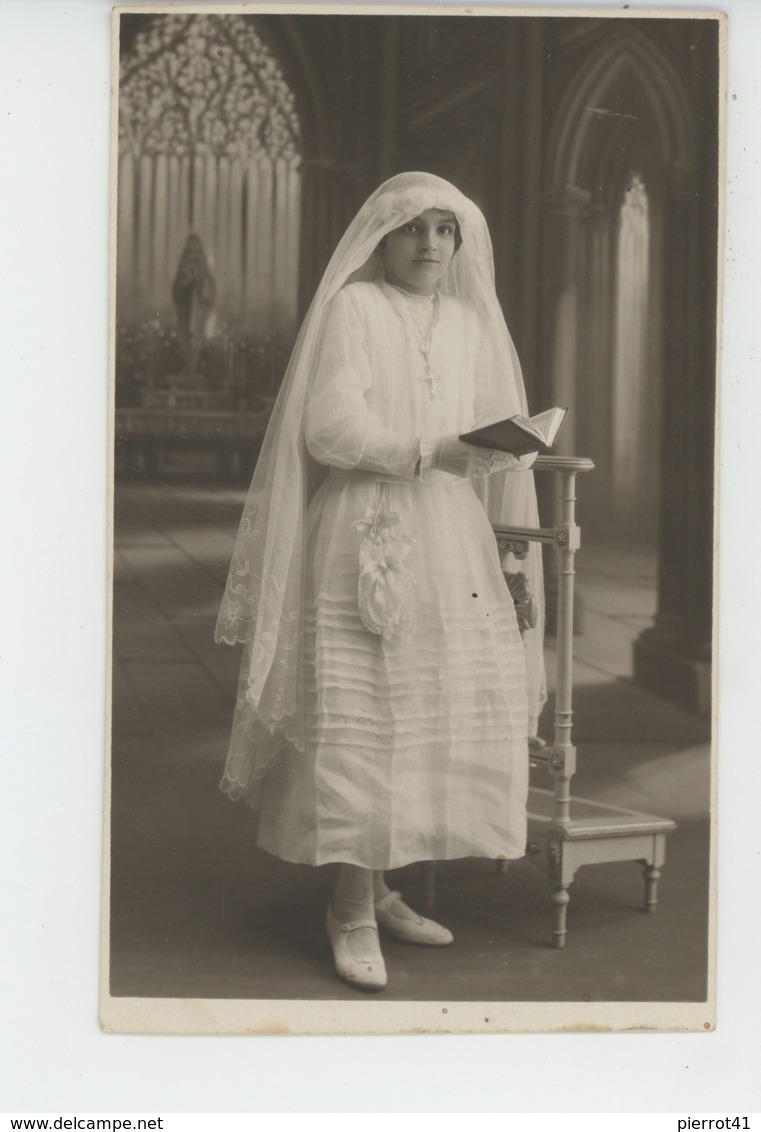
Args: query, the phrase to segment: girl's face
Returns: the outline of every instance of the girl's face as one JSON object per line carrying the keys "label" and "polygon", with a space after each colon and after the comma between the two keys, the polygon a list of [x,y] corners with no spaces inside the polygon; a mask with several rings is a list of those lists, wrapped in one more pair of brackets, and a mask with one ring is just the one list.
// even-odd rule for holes
{"label": "girl's face", "polygon": [[418,294],[432,294],[448,266],[455,252],[456,221],[453,213],[436,209],[428,209],[401,227],[386,234],[381,246],[387,281]]}

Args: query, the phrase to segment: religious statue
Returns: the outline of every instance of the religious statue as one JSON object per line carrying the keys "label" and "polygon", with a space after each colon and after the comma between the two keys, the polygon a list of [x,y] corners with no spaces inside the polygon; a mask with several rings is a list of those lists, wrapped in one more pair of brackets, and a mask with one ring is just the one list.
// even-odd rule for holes
{"label": "religious statue", "polygon": [[182,253],[172,288],[172,293],[177,313],[179,334],[188,375],[195,376],[201,349],[204,340],[207,320],[216,296],[216,285],[208,265],[200,237],[190,233]]}

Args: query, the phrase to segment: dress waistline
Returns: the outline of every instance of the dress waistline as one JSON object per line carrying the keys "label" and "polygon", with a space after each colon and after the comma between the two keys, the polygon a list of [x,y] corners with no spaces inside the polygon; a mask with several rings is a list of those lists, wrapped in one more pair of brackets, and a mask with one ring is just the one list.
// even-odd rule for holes
{"label": "dress waistline", "polygon": [[329,472],[329,479],[337,484],[350,483],[376,483],[415,488],[445,487],[450,488],[470,486],[470,478],[456,476],[443,472],[436,471],[432,473],[425,479],[417,478],[413,479],[360,469],[342,469],[331,465]]}

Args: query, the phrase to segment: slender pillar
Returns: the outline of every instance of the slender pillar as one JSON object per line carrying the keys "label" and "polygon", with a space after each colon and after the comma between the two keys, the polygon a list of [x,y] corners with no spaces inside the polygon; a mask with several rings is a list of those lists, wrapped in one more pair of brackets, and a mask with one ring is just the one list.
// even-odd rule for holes
{"label": "slender pillar", "polygon": [[288,164],[285,158],[279,157],[274,161],[273,206],[273,231],[274,235],[272,289],[272,327],[278,335],[282,333],[287,317],[287,284],[288,262],[287,256],[288,196]]}
{"label": "slender pillar", "polygon": [[228,308],[237,324],[244,312],[243,303],[243,228],[242,224],[243,214],[243,172],[240,160],[237,156],[231,163],[230,170],[227,245],[228,283],[229,289]]}
{"label": "slender pillar", "polygon": [[171,288],[179,261],[187,228],[187,195],[183,197],[182,170],[180,159],[172,154],[168,161],[168,198],[169,206],[167,210],[167,278],[168,288],[167,301],[171,308],[172,303]]}
{"label": "slender pillar", "polygon": [[153,193],[154,163],[151,157],[143,154],[139,166],[138,223],[137,264],[138,291],[137,300],[137,312],[142,319],[151,308],[153,251],[153,211],[152,207]]}
{"label": "slender pillar", "polygon": [[580,499],[580,522],[587,532],[607,534],[611,528],[611,512],[610,487],[612,466],[611,449],[612,394],[611,387],[612,324],[614,314],[614,264],[615,242],[610,206],[606,203],[597,203],[590,208],[587,228],[587,265],[580,304],[581,340],[579,344],[576,415],[576,433],[577,453],[594,459],[597,473],[585,481]]}
{"label": "slender pillar", "polygon": [[259,197],[258,164],[257,158],[249,156],[246,172],[246,218],[244,280],[244,305],[246,313],[246,330],[257,330],[260,321],[256,306],[258,300],[257,287],[258,262],[260,253],[259,246],[258,201]]}
{"label": "slender pillar", "polygon": [[228,243],[230,219],[230,161],[224,154],[219,159],[217,166],[217,177],[215,197],[214,217],[216,237],[214,248],[215,267],[214,272],[217,284],[217,309],[226,320],[229,313],[229,303],[231,296],[231,282],[229,272],[229,247]]}
{"label": "slender pillar", "polygon": [[257,172],[258,178],[256,223],[258,232],[257,241],[257,258],[255,266],[255,306],[258,332],[267,332],[271,326],[271,316],[274,242],[273,235],[273,161],[267,156],[262,155],[257,162]]}

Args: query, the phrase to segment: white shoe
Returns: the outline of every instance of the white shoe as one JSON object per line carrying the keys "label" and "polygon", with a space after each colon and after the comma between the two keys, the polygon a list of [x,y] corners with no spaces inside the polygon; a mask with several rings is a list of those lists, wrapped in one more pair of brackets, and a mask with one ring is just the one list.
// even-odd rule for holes
{"label": "white shoe", "polygon": [[377,933],[379,929],[374,921],[365,920],[342,923],[337,919],[330,903],[326,916],[326,927],[331,944],[337,973],[341,978],[360,989],[370,991],[383,989],[387,984],[387,974],[379,943],[377,955],[358,957],[351,952],[348,946],[348,934],[359,929],[371,929]]}
{"label": "white shoe", "polygon": [[[449,930],[436,922],[418,915],[411,910],[402,899],[399,891],[391,891],[375,902],[377,923],[388,932],[403,942],[436,947],[447,946],[453,942],[453,935]],[[398,914],[403,908],[405,915]]]}

